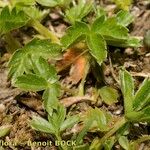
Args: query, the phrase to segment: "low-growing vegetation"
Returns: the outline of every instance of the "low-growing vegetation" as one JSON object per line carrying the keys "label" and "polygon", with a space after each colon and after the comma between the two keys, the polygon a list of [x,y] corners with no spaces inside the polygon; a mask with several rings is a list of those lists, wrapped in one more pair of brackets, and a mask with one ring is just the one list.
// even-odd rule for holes
{"label": "low-growing vegetation", "polygon": [[[114,6],[113,10],[109,11],[97,1],[91,0],[20,0],[0,1],[0,2],[0,30],[1,40],[4,44],[4,49],[1,53],[1,60],[7,64],[6,70],[8,70],[7,78],[11,83],[11,88],[19,90],[19,94],[14,95],[14,99],[18,101],[17,107],[22,107],[25,111],[29,112],[27,120],[24,118],[23,129],[26,123],[27,129],[32,133],[23,133],[25,139],[21,139],[21,131],[17,138],[12,132],[17,130],[15,125],[19,126],[19,123],[14,123],[15,117],[14,116],[20,112],[20,108],[12,114],[9,114],[9,105],[7,112],[2,101],[2,115],[0,131],[0,137],[3,141],[12,142],[15,136],[15,145],[0,145],[2,149],[38,149],[38,146],[27,144],[28,140],[35,142],[38,141],[51,141],[51,144],[41,148],[47,149],[74,150],[95,150],[106,149],[104,150],[118,149],[135,150],[140,149],[141,143],[150,141],[149,130],[147,134],[133,135],[135,125],[139,126],[142,124],[148,131],[150,119],[150,83],[149,72],[145,75],[133,72],[131,68],[135,66],[129,62],[128,68],[124,62],[126,58],[124,52],[128,50],[132,53],[127,55],[129,61],[133,57],[135,61],[140,56],[149,56],[149,46],[150,40],[148,31],[145,35],[143,43],[141,37],[130,34],[135,16],[131,12],[134,1],[128,0],[124,1],[114,0],[109,3]],[[61,25],[66,28],[59,35],[53,24]],[[119,114],[114,114],[110,107],[121,110]],[[115,70],[112,63],[118,61]],[[55,144],[59,141],[65,141],[65,144]],[[76,143],[71,145],[66,144],[67,141]],[[21,112],[20,117],[26,117],[25,112],[22,116]],[[33,133],[35,137],[29,135]],[[146,4],[149,5],[148,0]],[[138,51],[140,49],[142,54]],[[6,55],[7,57],[3,60]]]}

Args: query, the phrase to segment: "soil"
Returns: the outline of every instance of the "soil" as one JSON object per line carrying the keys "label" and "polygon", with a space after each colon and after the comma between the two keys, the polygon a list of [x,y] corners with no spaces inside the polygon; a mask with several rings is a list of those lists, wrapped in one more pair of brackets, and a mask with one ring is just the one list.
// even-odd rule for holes
{"label": "soil", "polygon": [[[7,78],[8,69],[7,67],[7,63],[10,56],[9,54],[5,53],[4,43],[2,40],[0,43],[0,48],[3,49],[3,55],[0,60],[0,125],[10,124],[13,126],[12,129],[8,135],[2,139],[8,142],[14,141],[20,144],[16,147],[13,146],[5,147],[5,150],[57,150],[56,146],[50,147],[48,146],[44,147],[40,146],[36,147],[31,147],[26,144],[29,139],[32,141],[38,141],[55,140],[50,135],[37,132],[31,128],[28,124],[33,114],[39,115],[45,118],[46,114],[44,111],[42,104],[41,95],[36,93],[27,93],[20,90],[16,88],[13,88]],[[116,49],[109,47],[109,57],[111,58],[106,60],[104,68],[104,79],[107,84],[113,86],[119,90],[118,80],[118,76],[119,68],[123,66],[131,73],[135,80],[136,88],[141,84],[145,77],[150,77],[150,51],[149,51],[143,47],[136,49],[129,48],[125,49]],[[138,38],[143,38],[145,34],[150,28],[150,7],[145,1],[141,0],[134,4],[131,11],[136,17],[134,22],[131,26],[131,34],[140,37]],[[66,93],[60,100],[70,110],[74,109],[72,113],[80,113],[88,109],[90,105],[94,105],[88,102],[88,97],[79,97],[74,99],[76,100],[71,102],[73,103],[66,104],[66,100],[70,95]],[[52,22],[51,24],[50,20],[46,20],[45,25],[52,29],[52,25],[53,23],[55,25],[53,29],[57,32],[58,36],[62,36],[67,26],[64,22],[58,23],[60,16],[52,12],[50,15]],[[150,126],[143,124],[133,125],[129,138],[132,140],[136,139],[140,136],[146,134],[150,134]],[[123,109],[122,102],[120,102],[111,106],[107,106],[102,103],[94,104],[100,107],[102,107],[108,110],[117,117],[122,115]],[[69,74],[65,74],[65,77],[63,77],[62,82],[70,88],[74,90],[77,87],[68,81]],[[86,91],[87,95],[92,95],[91,88],[93,86],[90,77],[86,84]],[[141,144],[140,150],[146,150],[150,149],[150,141]],[[108,4],[105,2],[103,4],[108,8],[113,4]],[[78,130],[75,132],[80,132],[80,127],[74,127],[74,130]],[[115,149],[121,149],[119,145],[115,145]],[[87,139],[91,137],[87,135]],[[72,131],[69,131],[69,135]]]}

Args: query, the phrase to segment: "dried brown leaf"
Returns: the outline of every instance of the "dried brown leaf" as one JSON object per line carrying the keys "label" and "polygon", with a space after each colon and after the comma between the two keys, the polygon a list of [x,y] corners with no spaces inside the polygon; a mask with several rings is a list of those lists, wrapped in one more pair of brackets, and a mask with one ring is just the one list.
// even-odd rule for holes
{"label": "dried brown leaf", "polygon": [[61,99],[60,103],[64,105],[65,107],[69,107],[74,104],[81,102],[85,102],[85,101],[89,102],[93,100],[88,96],[84,96],[80,97],[81,96],[77,96],[75,97],[70,97],[62,99]]}

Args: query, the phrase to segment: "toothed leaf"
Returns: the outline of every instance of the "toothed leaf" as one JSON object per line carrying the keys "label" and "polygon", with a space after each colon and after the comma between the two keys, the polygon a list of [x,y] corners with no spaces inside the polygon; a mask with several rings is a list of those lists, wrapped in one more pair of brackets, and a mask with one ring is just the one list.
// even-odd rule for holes
{"label": "toothed leaf", "polygon": [[116,18],[117,16],[118,23],[121,25],[125,26],[125,27],[132,23],[134,19],[132,15],[130,15],[132,14],[127,11],[124,11],[122,10],[118,12]]}
{"label": "toothed leaf", "polygon": [[78,4],[67,10],[66,11],[66,19],[72,24],[76,23],[74,22],[77,21],[81,21],[82,19],[83,18],[91,11],[92,7],[92,1],[87,1],[81,0],[77,2],[79,3]]}
{"label": "toothed leaf", "polygon": [[90,50],[91,55],[96,59],[99,64],[100,64],[105,60],[107,56],[107,52],[106,43],[102,36],[99,34],[95,33],[91,33],[87,38],[87,44]]}
{"label": "toothed leaf", "polygon": [[51,124],[46,120],[38,116],[33,116],[31,121],[30,124],[32,128],[38,131],[39,131],[47,133],[54,134],[55,133],[55,129],[52,124]]}
{"label": "toothed leaf", "polygon": [[68,28],[66,34],[62,37],[61,41],[62,45],[66,48],[68,47],[75,42],[76,42],[76,40],[82,36],[83,36],[89,33],[89,29],[87,25],[85,23],[81,22],[76,22],[74,25]]}
{"label": "toothed leaf", "polygon": [[29,70],[31,70],[30,59],[29,55],[34,57],[41,56],[45,58],[56,58],[61,52],[61,47],[59,45],[52,43],[51,44],[49,40],[44,40],[34,39],[22,48],[16,51],[13,55],[9,63],[10,70],[9,71],[9,78],[13,78],[12,79],[13,82],[16,78]]}
{"label": "toothed leaf", "polygon": [[42,97],[44,101],[44,107],[49,114],[49,115],[53,115],[52,114],[54,108],[56,110],[58,106],[58,97],[60,94],[60,85],[56,83],[54,84],[49,85],[49,89],[48,87],[44,92],[43,97]]}
{"label": "toothed leaf", "polygon": [[124,70],[120,71],[120,78],[121,86],[121,90],[123,94],[124,99],[124,103],[125,111],[126,113],[132,111],[133,107],[134,93],[134,84],[133,79],[129,72],[123,69]]}
{"label": "toothed leaf", "polygon": [[4,7],[1,12],[0,17],[0,33],[3,34],[7,33],[8,32],[21,27],[25,25],[29,20],[28,16],[22,11],[18,11],[16,10],[18,9],[14,8],[10,11],[8,7]]}
{"label": "toothed leaf", "polygon": [[66,129],[70,128],[78,122],[79,122],[80,119],[79,116],[75,115],[76,116],[70,116],[61,124],[60,131],[64,131]]}
{"label": "toothed leaf", "polygon": [[[96,26],[95,25],[96,29],[94,31],[104,36],[105,40],[108,41],[106,40],[111,41],[123,41],[127,39],[128,37],[128,29],[123,26],[119,24],[116,18],[117,17],[111,17],[113,18],[109,18],[104,21],[103,22],[103,23],[97,23],[98,26],[100,24],[100,27]],[[99,21],[101,21],[100,19]]]}
{"label": "toothed leaf", "polygon": [[118,90],[113,89],[115,88],[105,86],[99,89],[100,95],[102,99],[106,104],[111,105],[117,102],[119,101],[117,100],[119,96],[118,92],[116,91]]}
{"label": "toothed leaf", "polygon": [[150,79],[146,78],[148,79],[145,79],[144,81],[137,92],[136,92],[133,104],[134,109],[136,110],[140,110],[141,109],[148,104],[150,104]]}
{"label": "toothed leaf", "polygon": [[26,74],[28,75],[24,75],[17,77],[17,78],[15,82],[15,86],[20,88],[21,89],[28,91],[40,91],[45,89],[49,86],[48,85],[47,81],[43,78],[34,74]]}

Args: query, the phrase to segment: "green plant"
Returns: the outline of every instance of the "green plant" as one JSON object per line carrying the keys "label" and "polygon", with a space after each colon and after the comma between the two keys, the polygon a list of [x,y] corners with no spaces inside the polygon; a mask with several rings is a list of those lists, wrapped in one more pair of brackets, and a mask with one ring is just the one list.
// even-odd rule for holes
{"label": "green plant", "polygon": [[118,102],[118,99],[119,95],[116,89],[115,89],[111,87],[105,86],[99,89],[99,93],[102,99],[106,104],[111,105]]}
{"label": "green plant", "polygon": [[[78,115],[71,116],[67,116],[66,114],[66,110],[63,105],[59,105],[58,107],[51,116],[49,115],[48,116],[48,121],[42,118],[37,116],[33,116],[33,118],[31,122],[30,123],[33,129],[43,132],[51,134],[55,136],[56,140],[60,141],[58,142],[62,141],[61,135],[63,131],[67,129],[72,127],[75,124],[79,122],[79,120],[80,120]],[[60,150],[62,148],[63,150],[67,150],[67,144],[65,145],[61,145],[59,146]],[[48,113],[50,114],[52,112]]]}
{"label": "green plant", "polygon": [[44,6],[50,7],[54,7],[59,6],[63,8],[68,6],[70,4],[71,0],[50,0],[52,1],[46,0],[37,0],[35,1]]}
{"label": "green plant", "polygon": [[[61,40],[62,45],[65,49],[77,43],[81,42],[81,41],[85,43],[85,46],[83,50],[87,50],[88,49],[90,54],[94,57],[99,64],[100,64],[106,59],[107,55],[107,45],[117,46],[122,47],[127,47],[131,46],[132,47],[139,46],[139,40],[133,37],[130,37],[128,33],[128,29],[125,27],[132,22],[130,22],[131,18],[131,15],[127,12],[120,11],[116,16],[109,18],[105,16],[101,16],[95,20],[93,24],[91,25],[87,25],[86,23],[82,22],[74,22],[76,23],[67,29],[66,35],[63,36]],[[127,19],[129,16],[130,20]]]}
{"label": "green plant", "polygon": [[[94,68],[98,67],[98,71],[106,59],[108,54],[107,50],[109,46],[122,47],[140,47],[140,40],[129,35],[129,31],[127,27],[133,20],[133,16],[127,11],[121,11],[110,17],[107,16],[106,12],[96,12],[94,20],[92,17],[91,22],[84,22],[84,18],[93,10],[92,0],[85,4],[85,1],[67,1],[61,0],[53,1],[41,0],[43,1],[36,0],[20,1],[17,0],[9,2],[8,6],[3,6],[0,16],[0,33],[5,39],[9,46],[9,49],[13,54],[9,62],[9,72],[8,77],[11,81],[12,85],[26,91],[37,92],[41,91],[44,108],[48,115],[47,119],[42,118],[34,115],[30,123],[33,129],[51,134],[55,137],[55,140],[62,140],[63,134],[66,129],[71,127],[79,122],[83,125],[81,132],[71,137],[71,140],[76,140],[77,144],[76,147],[72,147],[72,149],[99,149],[103,147],[111,149],[117,140],[124,149],[132,146],[136,143],[128,141],[127,136],[128,125],[135,122],[149,122],[149,116],[150,106],[148,105],[150,101],[150,80],[145,78],[145,80],[137,92],[135,94],[133,79],[129,73],[126,70],[122,69],[120,73],[120,86],[122,91],[124,102],[124,114],[115,124],[111,124],[114,118],[107,112],[105,110],[97,108],[91,108],[81,116],[77,115],[70,115],[66,113],[66,108],[60,104],[59,99],[61,92],[61,85],[59,81],[58,73],[55,67],[55,63],[50,64],[47,60],[55,60],[69,49],[78,50],[80,58],[82,56],[86,57],[87,62],[84,68],[84,74],[80,83],[78,95],[84,95],[84,85],[86,77],[89,72],[90,68]],[[67,30],[64,36],[60,39],[39,22],[46,16],[49,11],[48,7],[57,7],[61,7],[61,8],[67,19],[72,25]],[[12,36],[12,31],[24,27],[24,26],[29,27],[30,26],[37,30],[42,37],[42,39],[33,38],[28,43],[23,46]],[[100,88],[98,92],[105,103],[109,105],[117,102],[119,97],[116,90],[107,86],[105,86]],[[95,138],[91,145],[83,143],[83,139],[88,132],[94,132],[103,133],[104,135],[101,139]],[[46,7],[45,12],[36,7],[36,2]],[[68,146],[59,146],[59,149],[69,150]],[[150,138],[145,137],[145,140]]]}
{"label": "green plant", "polygon": [[12,126],[10,125],[2,125],[4,126],[0,126],[0,138],[5,136],[9,133]]}
{"label": "green plant", "polygon": [[125,10],[127,10],[128,12],[130,5],[131,7],[132,1],[133,0],[123,0],[125,1],[119,0],[113,0],[112,1],[116,3],[114,4],[116,4],[118,8]]}
{"label": "green plant", "polygon": [[82,144],[84,136],[88,133],[86,132],[104,132],[109,131],[110,127],[109,124],[112,120],[112,116],[108,113],[105,111],[101,109],[96,108],[92,109],[94,108],[89,108],[89,109],[83,118],[83,121],[84,125],[83,129],[76,138],[77,144]]}
{"label": "green plant", "polygon": [[[0,17],[0,35],[5,37],[6,43],[7,41],[9,48],[8,46],[8,51],[12,53],[17,49],[21,47],[21,45],[16,39],[15,40],[10,32],[16,29],[17,29],[26,25],[31,26],[34,28],[42,35],[46,38],[48,38],[52,40],[52,41],[57,43],[59,42],[58,38],[51,33],[47,28],[42,25],[39,21],[44,16],[46,12],[42,12],[37,9],[37,8],[30,6],[31,7],[27,7],[20,5],[22,6],[18,5],[20,6],[13,7],[11,11],[8,7],[9,6],[4,7],[1,12]],[[23,2],[24,6],[26,3],[24,4]]]}
{"label": "green plant", "polygon": [[16,86],[28,91],[28,90],[35,91],[40,91],[45,90],[43,97],[46,110],[50,113],[50,109],[51,110],[51,114],[53,109],[57,109],[58,102],[57,100],[57,96],[59,96],[59,91],[60,89],[58,81],[57,73],[54,67],[48,64],[48,62],[44,59],[48,58],[57,57],[59,53],[60,54],[61,50],[59,45],[57,44],[52,43],[51,44],[49,40],[42,40],[34,39],[24,47],[23,48],[16,51],[12,57],[12,58],[9,63],[10,68],[8,77],[12,79],[12,83]]}
{"label": "green plant", "polygon": [[69,9],[68,8],[65,12],[65,16],[68,22],[70,22],[72,24],[76,23],[74,22],[76,21],[80,21],[86,16],[87,16],[92,9],[93,5],[92,6],[93,1],[91,0],[87,1],[82,0],[78,1],[78,4],[75,3],[74,6]]}
{"label": "green plant", "polygon": [[[150,120],[149,114],[150,110],[150,105],[149,107],[150,101],[150,79],[148,78],[145,79],[140,87],[136,93],[134,91],[134,84],[132,76],[126,70],[122,69],[120,72],[120,84],[123,95],[124,105],[124,116],[116,123],[115,123],[113,128],[100,139],[98,139],[96,138],[93,142],[90,148],[91,150],[93,149],[95,149],[93,150],[102,148],[103,144],[104,143],[120,129],[120,132],[123,132],[123,128],[126,126],[128,126],[128,124],[138,122],[149,122]],[[119,140],[121,144],[121,146],[123,142],[127,142],[127,139],[124,137],[119,137],[118,141]],[[125,146],[130,147],[130,145],[126,143]],[[145,138],[145,140],[148,140],[150,138]],[[143,140],[144,142],[144,137]]]}
{"label": "green plant", "polygon": [[66,21],[72,24],[74,24],[76,20],[77,21],[81,21],[84,17],[88,15],[92,9],[93,5],[91,4],[95,1],[91,0],[86,1],[84,0],[76,0],[78,1],[70,0],[50,0],[52,1],[46,0],[36,0],[37,2],[43,6],[50,7],[50,8],[53,7],[60,7],[61,9],[61,15],[64,16]]}

